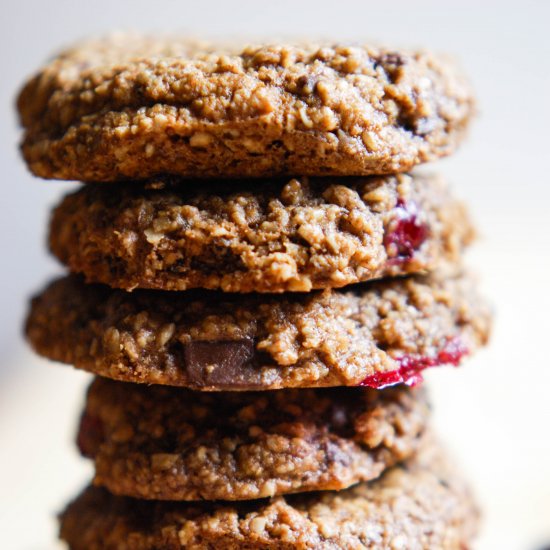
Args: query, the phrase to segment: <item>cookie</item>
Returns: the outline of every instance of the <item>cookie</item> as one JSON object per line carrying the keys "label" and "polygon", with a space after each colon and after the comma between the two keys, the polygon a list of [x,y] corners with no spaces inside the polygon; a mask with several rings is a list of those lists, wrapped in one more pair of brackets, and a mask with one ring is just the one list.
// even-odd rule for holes
{"label": "cookie", "polygon": [[22,89],[17,102],[24,133],[22,152],[32,172],[43,178],[95,181],[150,178],[168,174],[187,177],[272,177],[280,175],[360,175],[383,174],[407,171],[415,165],[447,155],[457,147],[472,116],[475,105],[470,87],[452,61],[424,52],[400,51],[369,46],[324,44],[310,45],[263,45],[240,47],[205,46],[178,39],[142,37],[133,35],[91,41],[64,52],[39,71]]}
{"label": "cookie", "polygon": [[464,206],[452,198],[440,177],[398,175],[388,177],[323,179],[300,178],[268,182],[210,183],[197,190],[186,184],[163,184],[145,187],[133,184],[85,186],[65,197],[53,214],[50,233],[50,246],[54,254],[73,271],[84,273],[88,282],[100,282],[124,289],[143,288],[182,290],[190,288],[220,289],[226,292],[264,292],[309,291],[313,288],[332,288],[376,278],[431,270],[442,262],[456,262],[465,246],[473,239],[474,231]]}
{"label": "cookie", "polygon": [[424,392],[401,386],[380,391],[367,388],[289,389],[280,391],[207,393],[165,386],[146,386],[97,378],[90,387],[78,434],[78,444],[82,454],[95,460],[95,484],[105,486],[111,493],[139,498],[167,500],[244,500],[298,492],[345,488],[356,483],[376,478],[387,468],[411,456],[418,446],[427,424],[428,410]]}
{"label": "cookie", "polygon": [[436,444],[432,443],[407,462],[390,470],[377,480],[337,492],[319,492],[237,503],[233,502],[176,503],[143,501],[113,496],[101,488],[87,488],[61,515],[61,538],[67,542],[71,550],[151,550],[160,548],[233,550],[242,549],[376,549],[383,548],[419,550],[430,548],[457,550],[469,548],[477,531],[479,511],[465,482]]}
{"label": "cookie", "polygon": [[26,325],[26,334],[33,348],[42,355],[100,375],[124,381],[181,386],[203,390],[242,390],[357,385],[381,387],[402,382],[415,383],[424,368],[441,364],[458,364],[462,357],[487,341],[491,312],[475,290],[475,282],[467,275],[442,272],[426,276],[417,276],[364,283],[343,289],[283,294],[230,294],[201,290],[173,293],[149,290],[137,290],[131,293],[99,285],[85,284],[77,275],[56,280],[33,300]]}

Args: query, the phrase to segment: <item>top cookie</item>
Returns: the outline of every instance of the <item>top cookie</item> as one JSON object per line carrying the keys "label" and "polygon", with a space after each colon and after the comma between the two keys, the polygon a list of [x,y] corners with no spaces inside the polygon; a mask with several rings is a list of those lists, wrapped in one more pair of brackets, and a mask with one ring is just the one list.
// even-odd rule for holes
{"label": "top cookie", "polygon": [[404,52],[374,47],[324,44],[305,46],[277,45],[248,46],[243,49],[217,48],[194,44],[186,40],[120,35],[103,40],[91,41],[61,53],[23,87],[17,103],[25,133],[21,149],[33,173],[44,178],[106,181],[147,178],[170,174],[186,177],[259,177],[283,175],[371,175],[406,171],[415,165],[452,153],[461,138],[474,109],[473,93],[455,66],[424,52]]}

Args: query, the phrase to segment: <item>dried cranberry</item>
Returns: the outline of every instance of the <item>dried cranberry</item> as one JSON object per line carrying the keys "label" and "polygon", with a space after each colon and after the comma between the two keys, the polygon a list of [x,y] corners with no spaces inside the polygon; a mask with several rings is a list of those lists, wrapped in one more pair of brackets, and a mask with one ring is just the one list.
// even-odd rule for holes
{"label": "dried cranberry", "polygon": [[104,428],[103,423],[100,418],[92,415],[88,413],[84,413],[81,418],[77,441],[77,445],[82,455],[88,458],[93,458],[97,452],[98,448],[104,439]]}
{"label": "dried cranberry", "polygon": [[411,386],[417,385],[423,381],[421,371],[427,368],[443,365],[449,365],[457,366],[463,357],[468,353],[468,350],[458,337],[447,341],[443,348],[434,356],[426,356],[406,354],[399,356],[395,358],[400,365],[398,369],[386,372],[376,373],[365,378],[359,385],[379,389],[401,383]]}
{"label": "dried cranberry", "polygon": [[384,239],[384,244],[391,260],[399,262],[410,260],[427,238],[429,233],[427,225],[419,221],[418,216],[418,208],[413,201],[406,203],[400,199],[397,204],[396,213],[396,218],[390,222],[387,232]]}

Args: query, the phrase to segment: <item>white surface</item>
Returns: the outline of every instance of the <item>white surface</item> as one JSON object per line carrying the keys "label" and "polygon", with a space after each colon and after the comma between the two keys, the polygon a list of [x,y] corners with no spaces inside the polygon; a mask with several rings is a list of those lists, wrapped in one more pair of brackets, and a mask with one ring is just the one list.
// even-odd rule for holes
{"label": "white surface", "polygon": [[441,433],[469,474],[485,507],[485,527],[478,549],[538,549],[550,543],[550,401],[547,397],[550,380],[549,338],[550,184],[547,168],[550,123],[549,38],[550,3],[395,1],[390,3],[357,1],[318,2],[249,2],[107,1],[33,0],[2,5],[0,44],[2,54],[0,156],[2,171],[0,233],[2,244],[0,335],[0,547],[9,550],[41,550],[54,548],[55,521],[52,516],[90,474],[89,465],[77,458],[71,443],[86,376],[70,369],[46,364],[27,353],[19,336],[25,297],[57,268],[42,248],[48,207],[69,184],[32,180],[16,154],[18,136],[12,106],[15,90],[24,78],[58,47],[78,37],[117,28],[190,30],[196,35],[316,35],[357,40],[371,38],[391,44],[419,45],[455,53],[461,60],[478,89],[481,115],[466,146],[454,157],[436,165],[454,181],[457,192],[469,201],[485,237],[471,256],[496,307],[498,319],[491,349],[478,355],[463,370],[442,369],[427,376],[434,391],[435,421]]}

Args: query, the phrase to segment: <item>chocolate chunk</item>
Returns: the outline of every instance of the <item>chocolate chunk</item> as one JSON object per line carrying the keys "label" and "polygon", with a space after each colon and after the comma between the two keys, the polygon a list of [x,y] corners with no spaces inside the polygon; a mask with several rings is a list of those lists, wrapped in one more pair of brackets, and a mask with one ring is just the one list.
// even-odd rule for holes
{"label": "chocolate chunk", "polygon": [[209,386],[216,386],[226,389],[236,388],[241,389],[250,388],[260,384],[260,374],[251,361],[254,355],[254,344],[252,339],[242,339],[235,341],[199,341],[189,342],[184,345],[184,357],[190,384],[200,387]]}

